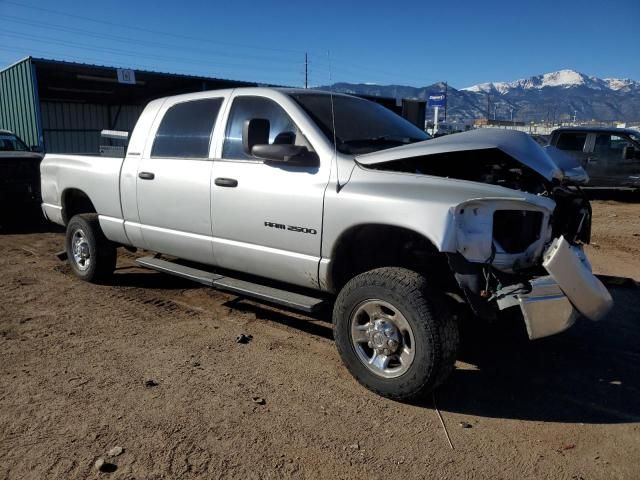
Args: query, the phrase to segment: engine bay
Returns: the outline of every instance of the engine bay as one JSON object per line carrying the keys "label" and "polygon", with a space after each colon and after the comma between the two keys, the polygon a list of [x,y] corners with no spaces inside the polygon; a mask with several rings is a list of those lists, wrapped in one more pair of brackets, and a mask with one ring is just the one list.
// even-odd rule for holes
{"label": "engine bay", "polygon": [[[591,209],[588,199],[577,185],[565,185],[555,181],[549,181],[540,174],[498,148],[447,152],[406,158],[367,165],[367,168],[413,174],[434,176],[490,184],[549,198],[555,201],[556,205],[552,218],[553,239],[562,235],[571,242],[588,244],[590,240],[591,222]],[[502,243],[507,244],[513,248],[511,243],[527,241],[524,237],[533,238],[532,226],[527,222],[522,225],[528,232],[518,231],[521,240],[504,238]],[[496,220],[496,227],[508,228],[515,225],[509,221],[514,219],[501,214]],[[535,224],[541,220],[537,218],[532,220]],[[521,224],[522,219],[515,216]]]}

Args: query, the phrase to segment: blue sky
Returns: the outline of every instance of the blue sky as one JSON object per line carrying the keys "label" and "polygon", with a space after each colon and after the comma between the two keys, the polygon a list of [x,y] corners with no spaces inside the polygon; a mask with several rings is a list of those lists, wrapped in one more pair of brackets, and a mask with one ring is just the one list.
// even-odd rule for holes
{"label": "blue sky", "polygon": [[566,68],[597,76],[640,79],[640,0],[596,1],[587,0],[448,2],[354,2],[228,1],[104,0],[100,1],[42,0],[0,0],[0,67],[29,55],[102,64],[300,86],[304,81],[304,54],[309,53],[309,84],[320,85],[334,81],[367,82],[421,86],[444,80],[458,88],[488,81],[505,81]]}

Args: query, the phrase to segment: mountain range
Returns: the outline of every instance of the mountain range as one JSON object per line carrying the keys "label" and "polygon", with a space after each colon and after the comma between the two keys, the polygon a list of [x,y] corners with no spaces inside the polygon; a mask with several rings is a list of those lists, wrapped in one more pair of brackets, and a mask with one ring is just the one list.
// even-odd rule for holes
{"label": "mountain range", "polygon": [[[569,121],[575,117],[577,121],[610,121],[633,122],[640,121],[640,81],[630,79],[600,78],[586,75],[577,71],[566,69],[507,82],[497,82],[483,83],[459,89],[440,83],[419,87],[392,85],[337,83],[330,87],[319,87],[340,92],[395,98],[409,98],[426,100],[430,94],[442,92],[446,88],[448,96],[447,121],[465,122],[473,119],[487,117],[508,120],[529,122],[534,121]],[[427,118],[433,113],[427,112]]]}

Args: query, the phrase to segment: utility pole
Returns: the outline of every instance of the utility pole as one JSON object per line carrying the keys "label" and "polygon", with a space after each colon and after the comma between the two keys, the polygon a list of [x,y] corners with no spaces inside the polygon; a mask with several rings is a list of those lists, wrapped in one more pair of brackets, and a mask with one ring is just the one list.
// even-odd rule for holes
{"label": "utility pole", "polygon": [[447,116],[448,100],[448,84],[445,80],[444,84],[445,86],[445,100],[444,117],[444,121],[446,124],[447,120]]}
{"label": "utility pole", "polygon": [[308,55],[306,51],[305,54],[305,73],[304,88],[307,89],[308,87]]}
{"label": "utility pole", "polygon": [[487,122],[490,118],[490,95],[487,91],[487,114],[486,112]]}

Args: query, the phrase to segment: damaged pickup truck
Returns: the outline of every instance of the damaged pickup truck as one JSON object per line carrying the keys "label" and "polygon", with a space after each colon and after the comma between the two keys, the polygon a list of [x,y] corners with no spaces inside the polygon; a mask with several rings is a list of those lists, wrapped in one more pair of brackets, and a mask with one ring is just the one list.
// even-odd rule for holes
{"label": "damaged pickup truck", "polygon": [[115,270],[117,246],[161,253],[137,259],[141,265],[259,300],[309,312],[332,304],[335,342],[346,367],[361,384],[384,396],[405,400],[427,393],[441,383],[453,369],[458,349],[458,325],[455,312],[466,307],[479,320],[492,320],[516,310],[532,340],[567,330],[580,316],[599,321],[613,305],[609,293],[593,274],[582,247],[590,238],[591,208],[577,184],[587,179],[584,170],[551,146],[545,150],[524,133],[499,130],[478,130],[431,140],[424,132],[380,105],[359,98],[311,90],[250,88],[194,93],[155,100],[145,108],[131,136],[125,158],[47,154],[41,166],[43,210],[47,218],[67,227],[66,249],[73,272],[86,281],[103,281]]}

